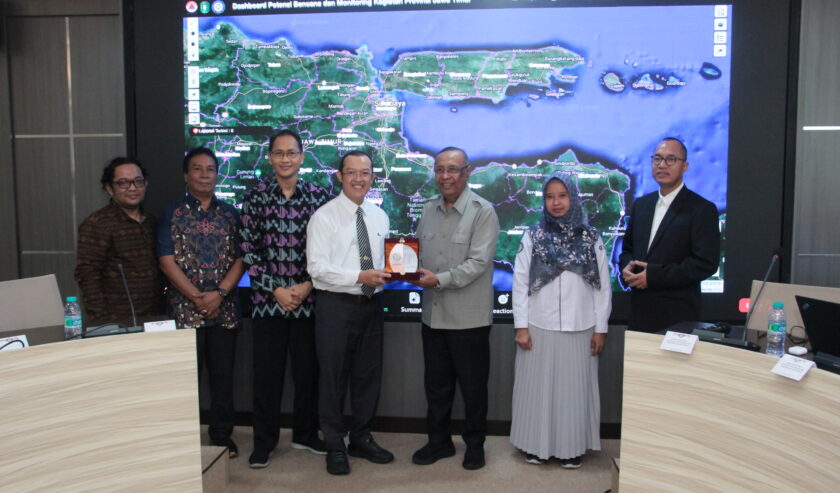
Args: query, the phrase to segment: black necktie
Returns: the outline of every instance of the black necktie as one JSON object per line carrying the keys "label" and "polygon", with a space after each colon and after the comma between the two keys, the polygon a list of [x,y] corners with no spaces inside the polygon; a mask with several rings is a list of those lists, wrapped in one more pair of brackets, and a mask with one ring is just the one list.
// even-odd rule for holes
{"label": "black necktie", "polygon": [[[357,240],[360,259],[360,264],[361,270],[366,270],[373,269],[373,265],[368,233],[364,221],[362,208],[358,206],[356,213],[356,218]],[[375,288],[362,284],[362,293],[369,298],[373,296]]]}

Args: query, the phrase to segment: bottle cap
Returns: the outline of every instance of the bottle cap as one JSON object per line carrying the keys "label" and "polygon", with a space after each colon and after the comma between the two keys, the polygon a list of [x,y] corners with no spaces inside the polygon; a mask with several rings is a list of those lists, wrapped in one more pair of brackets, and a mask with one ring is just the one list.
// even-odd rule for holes
{"label": "bottle cap", "polygon": [[73,296],[69,297],[67,297],[66,300],[68,302],[75,302],[77,301],[77,297]]}
{"label": "bottle cap", "polygon": [[782,302],[777,302],[779,301],[775,302],[774,302],[772,306],[775,309],[783,309],[784,307],[784,303]]}

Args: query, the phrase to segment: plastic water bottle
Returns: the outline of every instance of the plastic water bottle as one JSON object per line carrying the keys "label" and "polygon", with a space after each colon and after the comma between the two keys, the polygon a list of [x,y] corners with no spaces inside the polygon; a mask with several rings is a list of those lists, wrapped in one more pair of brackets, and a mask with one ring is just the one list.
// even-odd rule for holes
{"label": "plastic water bottle", "polygon": [[774,357],[781,358],[785,352],[786,326],[786,316],[784,310],[784,306],[782,302],[774,302],[768,319],[767,342],[765,353]]}
{"label": "plastic water bottle", "polygon": [[82,325],[82,318],[81,309],[76,297],[67,297],[64,307],[64,317],[65,321],[64,325],[65,339],[70,339],[78,337],[81,335]]}

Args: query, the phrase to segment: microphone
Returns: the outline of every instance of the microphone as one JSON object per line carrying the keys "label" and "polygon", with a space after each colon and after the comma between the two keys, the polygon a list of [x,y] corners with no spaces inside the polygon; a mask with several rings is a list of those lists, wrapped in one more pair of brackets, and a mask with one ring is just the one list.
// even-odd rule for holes
{"label": "microphone", "polygon": [[131,294],[127,282],[124,272],[124,267],[122,259],[116,259],[116,264],[121,276],[122,284],[123,282],[124,289],[127,295],[132,318],[132,322],[133,326],[128,331],[130,332],[138,329],[138,326]]}
{"label": "microphone", "polygon": [[781,256],[782,248],[778,247],[773,252],[770,264],[760,286],[759,290],[754,300],[750,304],[750,308],[745,321],[744,327],[745,329],[744,334],[746,334],[746,329],[748,328],[750,320],[753,314],[771,272],[777,262]]}
{"label": "microphone", "polygon": [[133,302],[124,271],[124,266],[123,261],[119,259],[115,259],[116,264],[119,271],[125,292],[127,295],[132,318],[133,326],[125,328],[120,322],[110,322],[103,325],[92,327],[83,326],[81,338],[96,337],[108,335],[129,333],[142,332],[142,328],[138,326]]}

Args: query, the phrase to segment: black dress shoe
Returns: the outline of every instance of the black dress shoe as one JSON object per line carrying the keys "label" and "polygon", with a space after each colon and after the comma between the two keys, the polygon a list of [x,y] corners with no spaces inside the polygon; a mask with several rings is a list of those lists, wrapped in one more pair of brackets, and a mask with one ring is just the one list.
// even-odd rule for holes
{"label": "black dress shoe", "polygon": [[465,453],[462,465],[464,469],[471,470],[475,470],[483,468],[485,465],[485,459],[483,445],[476,445],[474,446],[468,446]]}
{"label": "black dress shoe", "polygon": [[346,452],[342,450],[331,450],[327,452],[326,459],[326,468],[328,473],[335,475],[344,475],[349,474],[350,468]]}
{"label": "black dress shoe", "polygon": [[370,437],[366,440],[361,442],[351,442],[348,448],[348,452],[350,456],[367,459],[368,461],[379,464],[391,463],[394,459],[393,454],[380,446]]}
{"label": "black dress shoe", "polygon": [[429,465],[434,463],[440,459],[455,456],[455,449],[454,444],[450,441],[446,442],[440,443],[429,442],[423,447],[415,452],[412,457],[412,463],[419,465]]}

